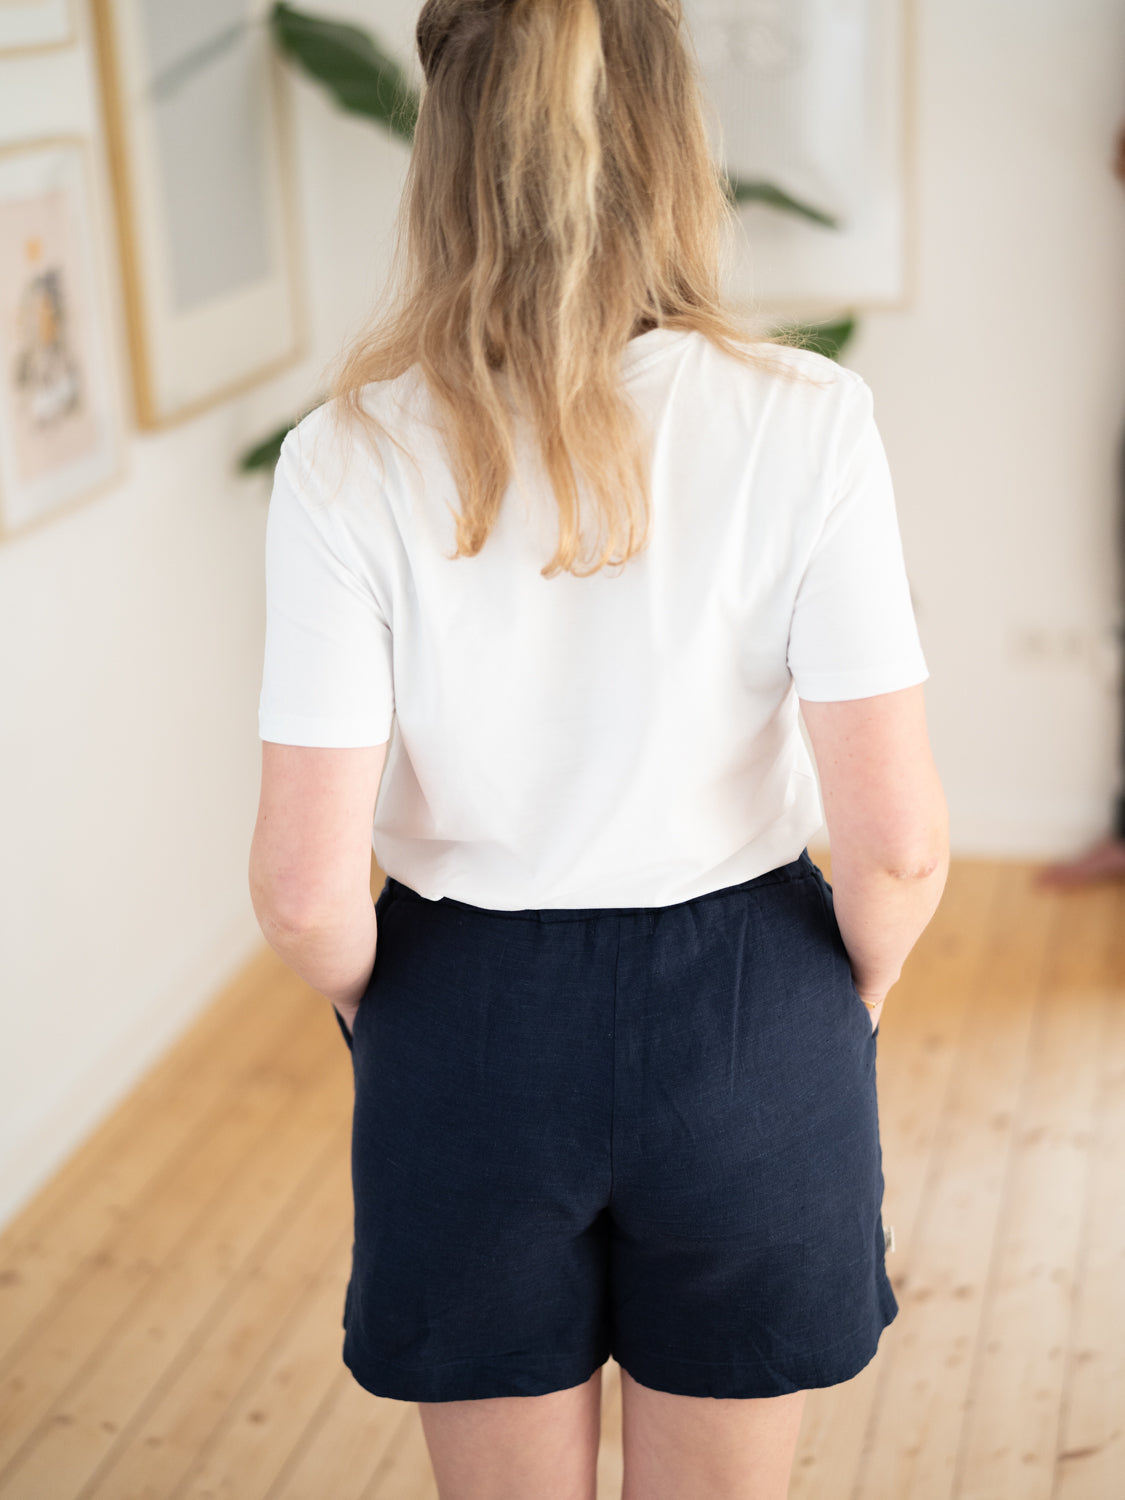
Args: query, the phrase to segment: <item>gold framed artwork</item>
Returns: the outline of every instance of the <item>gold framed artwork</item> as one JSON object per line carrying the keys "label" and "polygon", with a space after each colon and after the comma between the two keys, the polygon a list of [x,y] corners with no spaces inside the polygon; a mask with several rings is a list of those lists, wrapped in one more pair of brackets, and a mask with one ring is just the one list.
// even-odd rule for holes
{"label": "gold framed artwork", "polygon": [[89,147],[81,137],[57,137],[0,147],[0,540],[19,532],[113,482],[123,472],[123,444],[117,377],[103,300],[104,276],[94,224]]}
{"label": "gold framed artwork", "polygon": [[117,216],[137,422],[143,427],[161,427],[185,419],[275,374],[300,359],[307,350],[307,330],[292,177],[291,127],[281,66],[268,32],[269,0],[94,0],[93,17]]}
{"label": "gold framed artwork", "polygon": [[912,299],[914,275],[913,136],[914,0],[685,0],[685,9],[717,126],[716,154],[736,178],[765,180],[836,219],[834,228],[753,202],[739,209],[745,234],[728,290],[734,298],[814,316],[839,308],[902,308]]}
{"label": "gold framed artwork", "polygon": [[37,51],[71,44],[76,39],[71,6],[74,0],[0,0],[0,55],[16,52]]}

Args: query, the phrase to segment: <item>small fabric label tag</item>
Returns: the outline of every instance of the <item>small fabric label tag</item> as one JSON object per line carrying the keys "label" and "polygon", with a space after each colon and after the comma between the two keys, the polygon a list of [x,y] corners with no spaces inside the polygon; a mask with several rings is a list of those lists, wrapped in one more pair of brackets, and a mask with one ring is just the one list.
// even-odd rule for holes
{"label": "small fabric label tag", "polygon": [[895,1242],[894,1229],[893,1225],[887,1225],[885,1222],[883,1225],[885,1253],[892,1253],[895,1249]]}

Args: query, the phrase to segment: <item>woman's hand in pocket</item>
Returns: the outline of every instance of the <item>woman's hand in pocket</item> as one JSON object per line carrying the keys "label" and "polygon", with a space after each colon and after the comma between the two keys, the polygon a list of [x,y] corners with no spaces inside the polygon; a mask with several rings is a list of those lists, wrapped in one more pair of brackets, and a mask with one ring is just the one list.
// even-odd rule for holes
{"label": "woman's hand in pocket", "polygon": [[878,1026],[882,1010],[888,991],[865,991],[856,986],[857,994],[868,1009],[871,1017],[872,1031]]}

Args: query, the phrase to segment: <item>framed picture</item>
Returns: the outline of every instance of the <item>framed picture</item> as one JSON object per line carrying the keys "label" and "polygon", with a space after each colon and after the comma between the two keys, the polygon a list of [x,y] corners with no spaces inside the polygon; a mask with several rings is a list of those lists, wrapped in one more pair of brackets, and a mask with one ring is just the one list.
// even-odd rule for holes
{"label": "framed picture", "polygon": [[76,39],[71,8],[73,0],[0,0],[0,55],[11,52],[36,51],[70,44]]}
{"label": "framed picture", "polygon": [[123,439],[118,401],[118,377],[104,311],[104,274],[93,224],[89,149],[82,138],[61,137],[0,148],[0,540],[26,528],[117,479],[123,468]]}
{"label": "framed picture", "polygon": [[717,126],[716,155],[733,178],[766,182],[836,220],[835,228],[754,201],[739,208],[745,235],[727,290],[734,298],[816,314],[845,305],[851,308],[904,306],[912,294],[913,229],[909,189],[913,39],[912,0],[686,0],[685,9]]}
{"label": "framed picture", "polygon": [[303,357],[307,343],[292,181],[291,133],[280,62],[268,33],[269,0],[94,0],[93,14],[118,222],[137,420],[142,427],[163,427],[243,391]]}

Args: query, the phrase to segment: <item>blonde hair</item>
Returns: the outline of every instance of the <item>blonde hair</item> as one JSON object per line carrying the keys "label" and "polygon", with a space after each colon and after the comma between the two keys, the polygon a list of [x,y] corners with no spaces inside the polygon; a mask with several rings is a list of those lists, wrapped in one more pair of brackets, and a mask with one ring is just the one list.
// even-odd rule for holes
{"label": "blonde hair", "polygon": [[[721,301],[720,285],[737,219],[709,145],[695,53],[686,39],[680,0],[425,0],[415,36],[425,81],[396,231],[389,284],[393,306],[346,346],[328,394],[338,423],[358,418],[377,452],[379,434],[402,446],[361,400],[365,385],[397,378],[416,364],[430,391],[460,501],[453,558],[478,555],[490,533],[516,465],[512,406],[530,422],[559,511],[559,542],[542,576],[566,570],[579,577],[629,561],[648,541],[652,511],[639,414],[623,388],[620,360],[632,334],[653,327],[697,331],[734,358],[792,377],[790,362],[770,361],[766,348],[790,341],[756,335]],[[578,475],[587,484],[599,522],[594,565],[581,568]]]}

